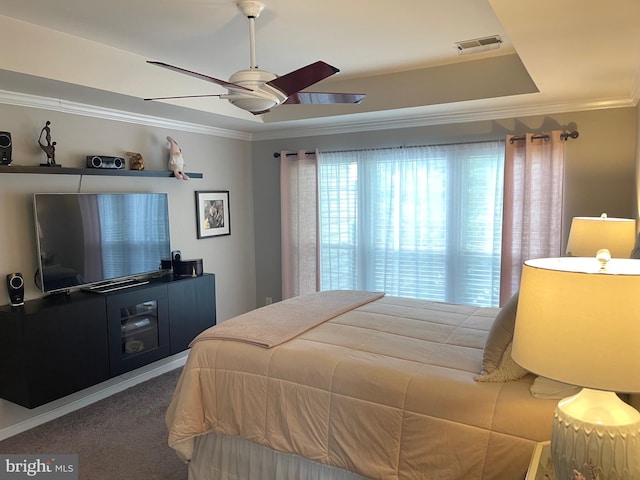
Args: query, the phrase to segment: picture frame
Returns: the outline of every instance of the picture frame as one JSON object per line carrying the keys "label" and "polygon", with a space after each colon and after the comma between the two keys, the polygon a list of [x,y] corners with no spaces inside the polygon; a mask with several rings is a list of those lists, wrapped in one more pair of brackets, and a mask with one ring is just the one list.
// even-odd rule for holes
{"label": "picture frame", "polygon": [[229,191],[224,190],[222,191],[195,191],[197,228],[197,238],[199,239],[231,235],[230,223]]}

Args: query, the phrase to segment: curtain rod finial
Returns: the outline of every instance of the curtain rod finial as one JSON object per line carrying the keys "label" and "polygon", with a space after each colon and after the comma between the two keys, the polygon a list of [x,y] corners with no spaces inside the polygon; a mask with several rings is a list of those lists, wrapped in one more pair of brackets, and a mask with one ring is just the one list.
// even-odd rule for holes
{"label": "curtain rod finial", "polygon": [[575,139],[579,137],[579,132],[577,131],[572,131],[570,132],[566,132],[561,134],[561,138],[562,140],[566,140],[569,138]]}

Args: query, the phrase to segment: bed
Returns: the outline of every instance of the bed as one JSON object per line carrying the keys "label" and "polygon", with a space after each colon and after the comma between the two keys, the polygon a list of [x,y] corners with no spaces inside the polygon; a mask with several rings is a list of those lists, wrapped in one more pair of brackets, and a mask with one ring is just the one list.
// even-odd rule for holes
{"label": "bed", "polygon": [[501,310],[394,297],[375,292],[331,291],[297,297],[249,312],[204,331],[194,340],[166,416],[170,445],[181,459],[189,463],[190,480],[247,479],[382,479],[493,480],[524,479],[536,442],[549,440],[556,398],[536,398],[530,391],[535,378],[509,359],[517,295]]}

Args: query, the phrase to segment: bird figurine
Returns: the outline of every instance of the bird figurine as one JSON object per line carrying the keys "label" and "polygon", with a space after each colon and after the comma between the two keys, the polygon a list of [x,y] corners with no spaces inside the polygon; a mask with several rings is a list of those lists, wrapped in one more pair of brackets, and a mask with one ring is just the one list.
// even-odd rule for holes
{"label": "bird figurine", "polygon": [[184,165],[184,160],[182,156],[181,150],[179,146],[175,140],[171,137],[167,135],[167,139],[170,145],[170,154],[168,164],[169,170],[172,171],[177,179],[181,179],[188,180],[189,176],[183,171]]}

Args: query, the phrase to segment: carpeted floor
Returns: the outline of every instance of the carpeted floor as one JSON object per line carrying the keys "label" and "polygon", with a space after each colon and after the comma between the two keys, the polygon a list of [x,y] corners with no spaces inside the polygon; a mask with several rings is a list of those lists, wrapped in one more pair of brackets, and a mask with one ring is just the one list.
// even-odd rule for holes
{"label": "carpeted floor", "polygon": [[177,369],[135,386],[74,412],[0,442],[0,453],[35,454],[79,454],[79,480],[183,480],[187,478],[187,466],[178,459],[175,453],[167,444],[167,431],[163,420],[181,370]]}

